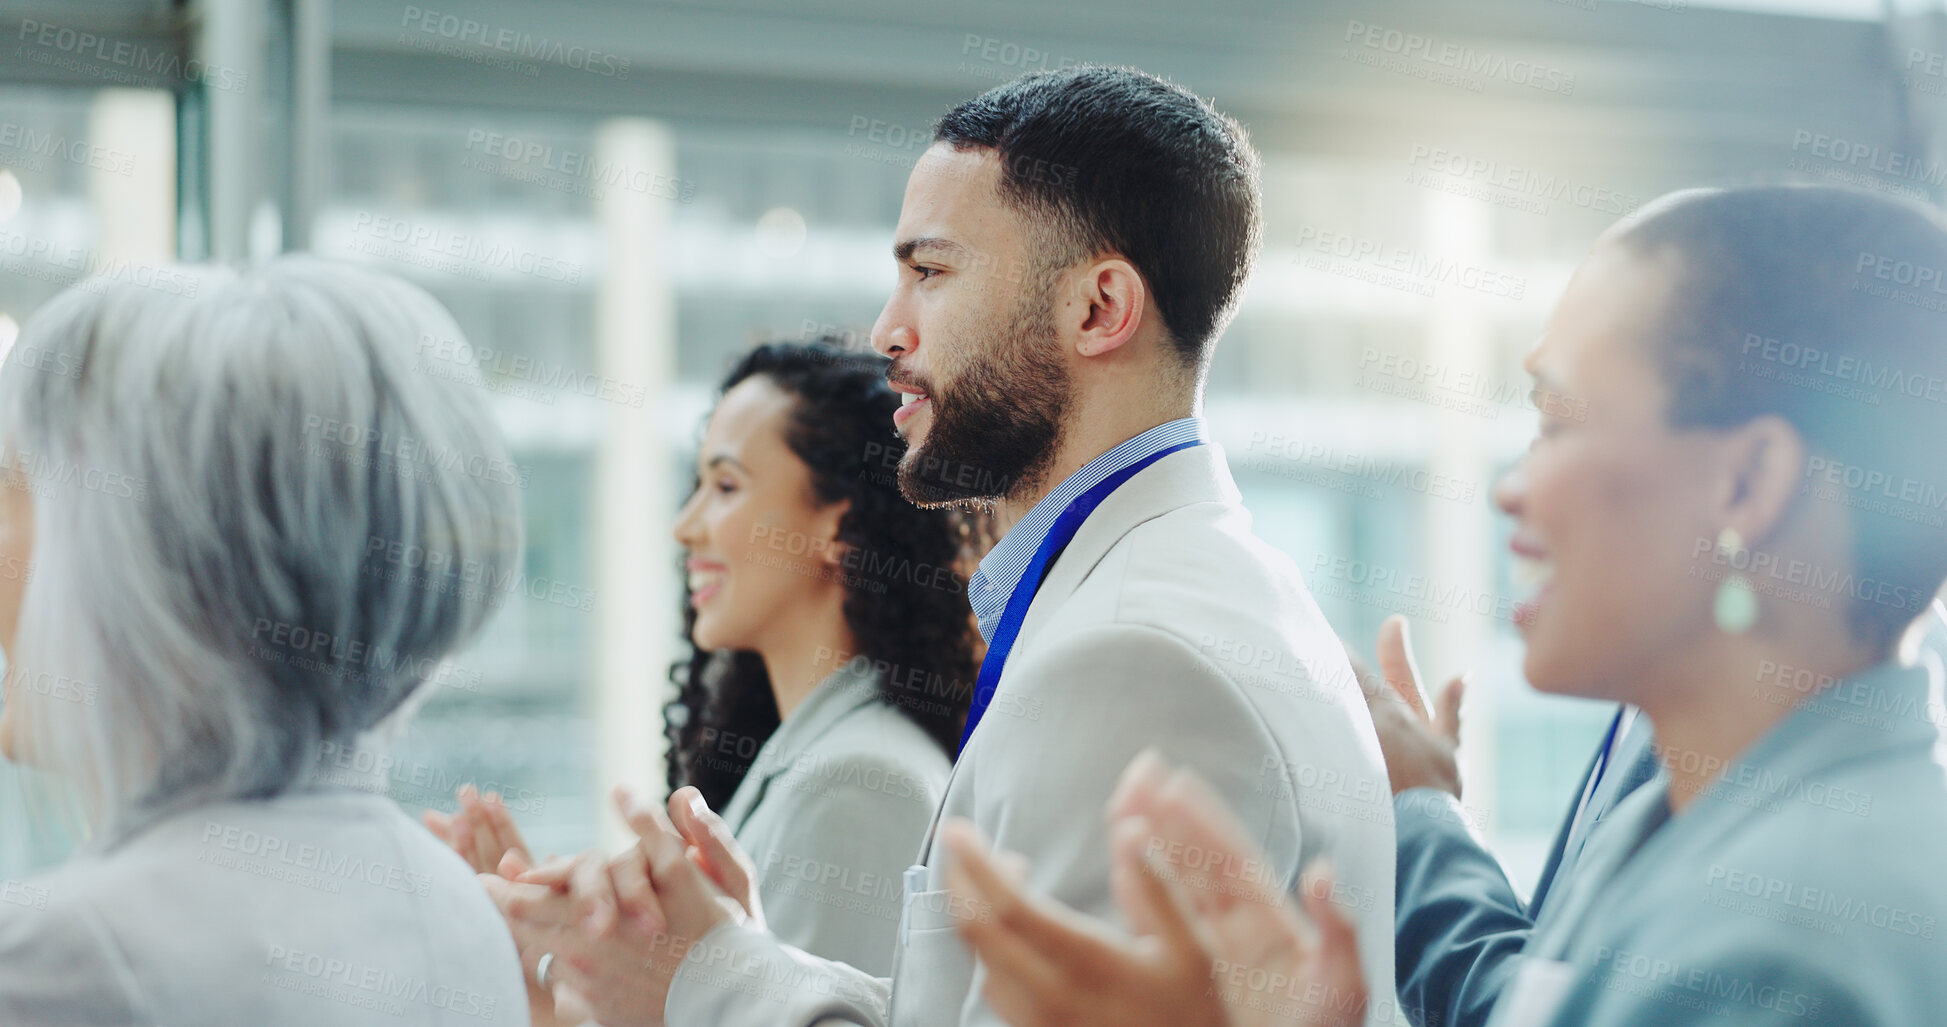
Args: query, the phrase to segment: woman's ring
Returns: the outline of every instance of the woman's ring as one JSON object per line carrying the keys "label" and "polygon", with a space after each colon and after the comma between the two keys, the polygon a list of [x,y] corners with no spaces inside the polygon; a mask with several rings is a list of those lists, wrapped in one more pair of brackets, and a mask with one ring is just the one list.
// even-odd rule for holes
{"label": "woman's ring", "polygon": [[537,963],[535,977],[537,984],[544,990],[550,990],[549,973],[554,957],[553,952],[543,953]]}

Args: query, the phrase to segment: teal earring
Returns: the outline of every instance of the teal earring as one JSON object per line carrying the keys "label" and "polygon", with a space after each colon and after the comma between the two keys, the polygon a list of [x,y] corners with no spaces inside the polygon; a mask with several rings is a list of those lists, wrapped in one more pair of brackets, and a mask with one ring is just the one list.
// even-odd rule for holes
{"label": "teal earring", "polygon": [[1718,628],[1726,634],[1735,635],[1746,633],[1755,623],[1759,613],[1758,595],[1750,579],[1736,569],[1738,562],[1744,558],[1746,552],[1741,535],[1735,529],[1727,527],[1720,534],[1716,543],[1723,562],[1730,568],[1716,593],[1713,606],[1713,617]]}

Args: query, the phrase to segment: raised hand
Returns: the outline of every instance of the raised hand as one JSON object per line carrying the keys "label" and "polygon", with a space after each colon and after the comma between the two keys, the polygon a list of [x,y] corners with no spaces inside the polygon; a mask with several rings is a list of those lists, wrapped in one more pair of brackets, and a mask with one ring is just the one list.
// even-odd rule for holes
{"label": "raised hand", "polygon": [[450,815],[428,809],[422,818],[429,830],[451,847],[478,873],[495,873],[508,853],[516,854],[521,862],[531,864],[531,853],[500,796],[491,792],[482,794],[470,783],[457,790],[459,809]]}
{"label": "raised hand", "polygon": [[1403,616],[1394,615],[1381,624],[1378,640],[1379,674],[1375,675],[1354,659],[1372,716],[1394,794],[1416,787],[1433,787],[1459,798],[1462,792],[1457,758],[1460,741],[1460,707],[1464,690],[1464,677],[1454,677],[1440,690],[1436,710],[1430,714],[1417,666],[1411,651],[1408,623]]}
{"label": "raised hand", "polygon": [[[697,789],[686,786],[673,793],[668,802],[669,819],[688,845],[688,853],[697,866],[744,911],[746,921],[761,929],[765,924],[758,893],[754,863],[737,844],[728,826],[706,803]],[[631,816],[627,809],[637,803],[633,796],[618,790],[617,802],[625,807],[624,816],[633,828],[643,817],[642,813]]]}

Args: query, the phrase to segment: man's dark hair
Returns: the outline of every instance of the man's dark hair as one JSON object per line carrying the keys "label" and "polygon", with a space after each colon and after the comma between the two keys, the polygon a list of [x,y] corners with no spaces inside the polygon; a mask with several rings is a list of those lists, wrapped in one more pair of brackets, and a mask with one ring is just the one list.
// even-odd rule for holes
{"label": "man's dark hair", "polygon": [[1734,427],[1761,416],[1781,416],[1804,438],[1809,455],[1801,497],[1841,502],[1853,510],[1853,578],[1850,621],[1855,637],[1874,645],[1888,644],[1923,611],[1947,572],[1947,336],[1947,219],[1919,205],[1842,187],[1786,185],[1684,192],[1656,201],[1621,228],[1614,242],[1638,256],[1674,255],[1677,285],[1653,345],[1671,396],[1665,422],[1675,427]]}
{"label": "man's dark hair", "polygon": [[1052,270],[1091,256],[1115,252],[1130,261],[1146,281],[1152,303],[1186,365],[1200,368],[1229,316],[1257,252],[1261,231],[1259,160],[1242,127],[1193,93],[1134,69],[1085,66],[1024,76],[959,105],[941,119],[934,138],[958,149],[994,149],[1002,164],[1002,197],[1028,219],[1041,268]]}

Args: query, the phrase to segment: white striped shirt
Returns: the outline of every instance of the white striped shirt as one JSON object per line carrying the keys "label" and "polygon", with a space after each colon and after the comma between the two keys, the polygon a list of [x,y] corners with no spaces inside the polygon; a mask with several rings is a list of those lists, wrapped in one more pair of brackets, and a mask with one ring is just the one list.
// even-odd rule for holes
{"label": "white striped shirt", "polygon": [[967,593],[982,635],[990,644],[1008,600],[1048,532],[1071,501],[1111,475],[1158,452],[1197,438],[1208,439],[1205,423],[1201,418],[1191,417],[1165,422],[1125,441],[1089,461],[1048,493],[996,543],[968,582]]}

